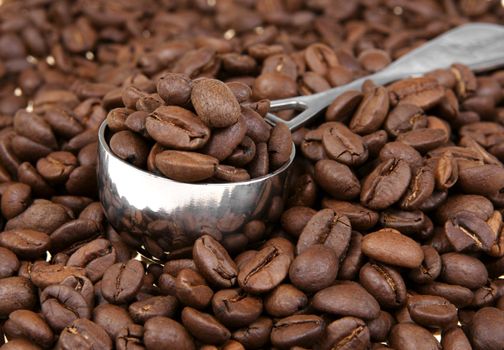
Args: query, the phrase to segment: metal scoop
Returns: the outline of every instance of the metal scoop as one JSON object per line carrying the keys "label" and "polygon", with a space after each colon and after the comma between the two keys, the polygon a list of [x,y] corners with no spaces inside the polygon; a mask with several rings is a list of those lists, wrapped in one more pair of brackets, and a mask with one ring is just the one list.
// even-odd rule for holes
{"label": "metal scoop", "polygon": [[[136,246],[139,252],[147,256],[164,260],[190,249],[192,242],[202,234],[209,234],[222,241],[226,246],[239,248],[259,238],[252,233],[262,226],[261,222],[276,219],[282,208],[284,189],[289,168],[295,156],[294,148],[290,159],[283,167],[266,176],[243,182],[215,184],[192,184],[178,182],[152,174],[128,164],[114,155],[108,146],[109,132],[105,121],[99,129],[99,152],[98,175],[100,198],[109,221],[127,241]],[[411,76],[420,75],[439,68],[445,68],[456,62],[465,64],[475,71],[489,70],[504,64],[504,26],[475,23],[461,26],[449,31],[398,59],[380,72],[357,80],[343,86],[312,95],[273,101],[270,106],[272,111],[287,109],[303,110],[300,114],[289,121],[285,121],[270,113],[266,118],[272,124],[283,122],[293,131],[312,119],[339,95],[347,90],[360,89],[364,81],[369,79],[380,85]]]}

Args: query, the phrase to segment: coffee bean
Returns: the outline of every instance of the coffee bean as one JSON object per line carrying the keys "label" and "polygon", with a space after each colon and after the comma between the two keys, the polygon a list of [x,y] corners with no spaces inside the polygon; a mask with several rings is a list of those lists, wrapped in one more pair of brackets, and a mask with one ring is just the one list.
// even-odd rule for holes
{"label": "coffee bean", "polygon": [[1,210],[3,215],[6,219],[10,219],[16,216],[21,213],[30,205],[31,201],[31,187],[23,183],[14,183],[6,188],[1,198]]}
{"label": "coffee bean", "polygon": [[292,257],[283,252],[276,245],[271,245],[263,248],[251,259],[240,270],[238,274],[238,285],[247,292],[254,293],[264,293],[269,291],[276,287],[287,276],[290,263],[292,262]]}
{"label": "coffee bean", "polygon": [[481,287],[487,282],[488,274],[486,269],[482,262],[472,256],[456,253],[448,253],[441,255],[442,266],[440,278],[448,283],[460,285],[472,289]]}
{"label": "coffee bean", "polygon": [[367,160],[368,154],[367,148],[365,147],[361,137],[351,131],[344,124],[338,123],[331,123],[331,126],[329,126],[323,131],[322,142],[326,153],[330,158],[350,166],[358,166]]}
{"label": "coffee bean", "polygon": [[292,152],[292,137],[291,133],[289,129],[286,125],[282,123],[278,123],[273,127],[271,131],[271,135],[268,144],[268,150],[270,157],[270,165],[272,170],[278,169],[289,160]]}
{"label": "coffee bean", "polygon": [[218,161],[216,158],[206,155],[198,153],[192,153],[181,151],[164,151],[156,155],[155,160],[156,168],[169,178],[179,181],[193,182],[200,181],[210,178],[214,174]]}
{"label": "coffee bean", "polygon": [[232,333],[232,338],[237,340],[247,348],[260,348],[267,345],[269,343],[271,330],[272,330],[273,324],[272,320],[266,317],[259,317],[256,321],[252,323],[247,327],[239,329]]}
{"label": "coffee bean", "polygon": [[467,350],[472,349],[471,345],[467,337],[461,328],[457,327],[453,327],[443,333],[442,335],[441,344],[443,349],[452,350],[458,349],[463,350]]}
{"label": "coffee bean", "polygon": [[133,133],[127,130],[123,130],[114,134],[110,140],[110,147],[114,154],[120,158],[138,167],[141,167],[145,165],[147,159],[148,151],[146,143],[140,137]]}
{"label": "coffee bean", "polygon": [[103,275],[102,290],[103,295],[110,303],[119,304],[132,300],[140,288],[144,272],[143,264],[136,260],[131,260],[126,263],[118,263],[111,266]]}
{"label": "coffee bean", "polygon": [[488,251],[494,242],[495,238],[489,226],[481,219],[473,213],[466,211],[461,211],[445,222],[444,231],[446,236],[456,251],[462,251],[470,249]]}
{"label": "coffee bean", "polygon": [[39,350],[43,349],[32,342],[23,338],[17,338],[11,340],[7,343],[2,346],[1,347],[2,350]]}
{"label": "coffee bean", "polygon": [[281,284],[272,291],[266,298],[264,303],[264,307],[268,314],[278,318],[289,316],[302,309],[308,304],[308,297],[301,291],[289,284]]}
{"label": "coffee bean", "polygon": [[221,344],[227,341],[231,335],[228,329],[218,322],[214,317],[209,314],[206,314],[190,307],[185,307],[182,311],[181,319],[183,324],[194,337],[203,342],[209,344]]}
{"label": "coffee bean", "polygon": [[8,319],[3,326],[4,331],[8,339],[17,338],[23,338],[28,339],[34,343],[44,348],[48,348],[52,345],[54,338],[54,333],[42,317],[32,311],[26,310],[18,310],[11,313],[10,314]]}
{"label": "coffee bean", "polygon": [[227,127],[237,122],[240,115],[240,108],[238,102],[230,89],[222,82],[212,79],[203,79],[193,83],[193,87],[191,93],[191,101],[195,109],[197,114],[206,125],[213,128],[218,128]]}
{"label": "coffee bean", "polygon": [[398,159],[391,159],[379,164],[364,180],[362,185],[362,189],[360,197],[363,204],[373,209],[383,209],[395,203],[406,191],[411,179],[411,170],[409,166],[405,161]]}
{"label": "coffee bean", "polygon": [[334,281],[338,272],[338,259],[334,251],[329,247],[320,244],[316,244],[306,248],[305,250],[294,259],[290,266],[289,273],[289,277],[292,283],[299,288],[311,292],[317,291],[331,285]]}
{"label": "coffee bean", "polygon": [[351,226],[348,218],[339,214],[331,209],[323,209],[313,216],[308,222],[301,233],[296,248],[297,254],[301,254],[311,246],[318,244],[322,244],[332,249],[335,253],[338,260],[342,258],[349,244],[351,232]]}
{"label": "coffee bean", "polygon": [[379,129],[387,116],[389,109],[389,97],[386,89],[382,87],[374,89],[367,93],[365,93],[363,99],[351,120],[349,126],[352,131],[358,134],[368,134]]}
{"label": "coffee bean", "polygon": [[366,263],[360,270],[359,277],[359,281],[366,290],[372,295],[373,295],[383,308],[397,308],[403,305],[406,300],[406,286],[403,279],[398,271],[386,265],[375,263]]}
{"label": "coffee bean", "polygon": [[182,350],[191,350],[196,349],[193,339],[191,337],[181,324],[169,318],[159,316],[149,319],[144,326],[144,343],[148,349],[157,350],[162,350],[168,348],[176,348]]}
{"label": "coffee bean", "polygon": [[390,330],[394,324],[395,320],[393,316],[389,313],[385,311],[380,311],[379,316],[375,319],[368,321],[366,324],[369,330],[370,337],[372,341],[381,342],[386,340]]}
{"label": "coffee bean", "polygon": [[441,273],[442,263],[441,259],[437,251],[433,247],[429,246],[421,246],[424,253],[424,259],[422,263],[419,267],[414,269],[410,271],[408,277],[413,281],[417,283],[426,283],[434,281],[439,275]]}
{"label": "coffee bean", "polygon": [[316,342],[323,333],[324,326],[324,322],[321,317],[314,315],[294,315],[278,320],[273,326],[271,333],[271,341],[274,346],[281,348],[290,348],[294,346],[306,347]]}
{"label": "coffee bean", "polygon": [[17,272],[20,267],[20,262],[15,253],[8,249],[0,246],[0,279],[2,278],[9,277],[13,275]]}
{"label": "coffee bean", "polygon": [[40,298],[42,313],[49,324],[54,330],[58,332],[64,329],[70,323],[79,318],[91,318],[91,308],[84,298],[79,292],[68,286],[62,285],[50,285],[41,293]]}
{"label": "coffee bean", "polygon": [[189,111],[180,107],[174,106],[160,106],[155,110],[146,118],[145,127],[148,134],[157,142],[166,147],[171,147],[175,149],[190,150],[200,148],[204,146],[210,137],[210,131],[203,122],[195,116]]}
{"label": "coffee bean", "polygon": [[408,297],[407,307],[412,319],[417,323],[423,326],[428,327],[448,328],[455,325],[458,320],[456,307],[444,298],[438,296],[422,295],[414,295]]}
{"label": "coffee bean", "polygon": [[230,257],[225,249],[214,239],[210,236],[202,236],[194,243],[193,250],[193,259],[198,269],[205,278],[211,283],[223,288],[228,288],[233,286],[236,281],[238,271],[235,264]]}
{"label": "coffee bean", "polygon": [[175,282],[176,296],[181,303],[199,309],[204,309],[210,302],[212,300],[213,292],[207,285],[205,280],[198,272],[188,269],[182,269],[178,274]]}
{"label": "coffee bean", "polygon": [[362,249],[363,253],[372,258],[385,263],[401,267],[414,268],[420,266],[424,256],[420,245],[408,237],[393,229],[383,229],[364,236],[362,243]]}
{"label": "coffee bean", "polygon": [[101,326],[110,337],[111,339],[115,339],[121,330],[126,327],[133,324],[133,320],[125,309],[121,307],[114,305],[105,303],[97,306],[93,311],[93,320],[97,325]]}
{"label": "coffee bean", "polygon": [[360,230],[367,230],[374,226],[378,222],[379,218],[379,214],[378,213],[359,204],[355,203],[324,198],[322,202],[323,207],[332,209],[341,215],[347,216],[353,228]]}
{"label": "coffee bean", "polygon": [[335,349],[333,348],[350,349],[363,350],[369,347],[370,343],[370,332],[367,326],[361,319],[353,317],[344,317],[330,323],[326,329],[326,334],[322,342],[321,349]]}
{"label": "coffee bean", "polygon": [[334,99],[327,109],[325,116],[325,121],[346,121],[356,109],[362,100],[363,94],[358,91],[354,90],[350,90],[343,93]]}
{"label": "coffee bean", "polygon": [[76,266],[85,268],[87,276],[94,282],[100,280],[105,272],[116,262],[117,255],[115,249],[108,240],[102,239],[96,239],[84,245],[74,252],[69,258],[66,264],[68,266]]}
{"label": "coffee bean", "polygon": [[367,320],[376,318],[379,314],[380,308],[378,303],[374,297],[358,284],[354,282],[341,282],[319,291],[313,296],[312,303],[313,307],[320,311],[342,316],[353,316]]}
{"label": "coffee bean", "polygon": [[152,317],[161,316],[172,318],[174,317],[177,306],[177,301],[175,297],[171,296],[154,296],[147,299],[140,301],[135,302],[130,305],[128,309],[129,312],[135,322],[142,324]]}
{"label": "coffee bean", "polygon": [[35,259],[45,255],[50,246],[50,238],[46,233],[28,229],[14,229],[16,230],[5,231],[0,234],[0,245],[5,247],[16,253],[19,257],[27,259]]}
{"label": "coffee bean", "polygon": [[337,199],[348,200],[352,199],[359,195],[361,188],[359,181],[355,175],[348,166],[329,159],[322,159],[317,162],[315,166],[315,180],[320,187]]}
{"label": "coffee bean", "polygon": [[36,298],[35,289],[32,283],[27,278],[21,277],[8,277],[0,279],[0,317],[4,318],[8,316],[11,312],[22,309],[32,309],[36,303]]}
{"label": "coffee bean", "polygon": [[399,323],[392,328],[389,338],[391,345],[395,348],[408,350],[419,349],[441,349],[441,346],[434,336],[426,329],[412,323]]}
{"label": "coffee bean", "polygon": [[107,349],[112,349],[112,341],[103,328],[90,320],[81,318],[74,321],[63,330],[60,335],[57,346],[58,348],[68,350],[84,345],[92,348]]}
{"label": "coffee bean", "polygon": [[502,328],[504,316],[504,312],[495,308],[487,307],[479,310],[473,317],[470,328],[470,337],[472,344],[475,349],[486,349],[490,350],[497,349],[501,346],[504,340],[503,337]]}
{"label": "coffee bean", "polygon": [[212,300],[212,309],[218,320],[228,327],[233,328],[244,327],[249,325],[257,319],[261,314],[263,309],[262,300],[258,297],[250,295],[239,289],[224,289],[215,293]]}
{"label": "coffee bean", "polygon": [[157,92],[165,102],[169,105],[175,105],[182,106],[187,105],[190,100],[191,94],[192,85],[190,79],[182,74],[166,73],[160,77],[157,83]]}

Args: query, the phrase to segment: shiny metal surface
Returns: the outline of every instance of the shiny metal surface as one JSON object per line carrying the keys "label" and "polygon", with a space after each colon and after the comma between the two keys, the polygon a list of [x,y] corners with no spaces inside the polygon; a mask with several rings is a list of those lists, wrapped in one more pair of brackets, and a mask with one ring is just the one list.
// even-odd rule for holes
{"label": "shiny metal surface", "polygon": [[372,75],[367,76],[342,86],[315,94],[284,99],[271,102],[271,112],[287,109],[293,109],[303,111],[287,122],[270,113],[266,117],[270,123],[274,124],[280,122],[285,123],[292,130],[299,128],[310,120],[326,107],[339,95],[347,90],[360,89],[365,80],[371,80],[380,85],[415,75],[420,75],[436,69],[449,67],[452,63],[462,63],[477,71],[482,71],[492,69],[504,65],[504,26],[500,25],[484,23],[470,23],[455,28],[447,32],[406,54],[382,70]]}
{"label": "shiny metal surface", "polygon": [[246,223],[252,220],[269,220],[278,206],[282,204],[283,189],[289,168],[296,154],[293,149],[289,162],[275,172],[264,177],[238,183],[196,184],[181,183],[146,172],[127,163],[115,156],[108,146],[106,120],[99,129],[99,148],[98,179],[100,198],[108,219],[115,229],[142,253],[163,260],[168,252],[178,251],[191,246],[192,242],[203,233],[208,233],[220,239],[227,236],[236,239],[245,239],[234,234],[240,233]]}

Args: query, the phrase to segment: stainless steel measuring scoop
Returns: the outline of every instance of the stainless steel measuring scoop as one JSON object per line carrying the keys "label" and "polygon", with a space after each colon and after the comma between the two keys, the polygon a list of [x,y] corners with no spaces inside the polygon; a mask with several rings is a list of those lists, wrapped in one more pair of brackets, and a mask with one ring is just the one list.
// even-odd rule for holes
{"label": "stainless steel measuring scoop", "polygon": [[[193,241],[202,234],[210,234],[233,245],[245,245],[256,237],[246,234],[253,225],[261,226],[264,222],[275,218],[282,209],[285,183],[289,168],[295,156],[294,148],[289,161],[275,172],[246,182],[214,184],[196,184],[182,183],[158,176],[134,167],[115,156],[108,147],[109,132],[105,121],[99,129],[99,149],[98,178],[100,198],[109,221],[129,243],[134,244],[142,254],[163,260],[169,255],[189,249]],[[367,78],[380,85],[411,76],[420,75],[439,68],[445,68],[456,62],[465,64],[475,71],[484,71],[504,65],[504,26],[490,24],[474,23],[461,26],[447,32],[405,55],[378,73],[362,78],[343,86],[312,95],[273,101],[271,107],[272,112],[287,109],[303,110],[300,114],[289,121],[285,121],[270,113],[266,118],[272,124],[283,122],[293,131],[312,119],[339,95],[347,90],[359,89]]]}

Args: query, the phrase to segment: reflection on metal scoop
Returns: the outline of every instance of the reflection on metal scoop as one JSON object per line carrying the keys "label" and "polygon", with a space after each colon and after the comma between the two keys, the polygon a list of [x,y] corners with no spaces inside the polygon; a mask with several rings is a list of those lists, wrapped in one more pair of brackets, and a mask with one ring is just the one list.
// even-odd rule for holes
{"label": "reflection on metal scoop", "polygon": [[[261,223],[275,218],[283,205],[284,189],[289,168],[295,156],[294,148],[288,162],[274,173],[245,182],[217,184],[197,184],[181,183],[146,172],[125,162],[114,155],[108,145],[108,131],[106,120],[99,129],[99,152],[98,175],[100,198],[109,221],[121,234],[126,241],[135,246],[142,254],[164,260],[171,254],[190,249],[192,242],[202,234],[209,234],[234,246],[246,245],[253,238],[242,233],[247,224],[262,226]],[[301,96],[272,102],[272,111],[287,109],[299,109],[304,111],[290,121],[284,121],[272,114],[268,114],[267,119],[272,123],[284,122],[293,130],[304,125],[332,102],[336,96],[350,89],[359,89],[365,80],[369,79],[380,85],[413,75],[419,75],[435,69],[447,67],[456,62],[465,64],[477,71],[492,69],[504,64],[504,26],[489,24],[467,24],[450,31],[405,55],[378,73],[362,78],[344,86],[308,96]]]}

